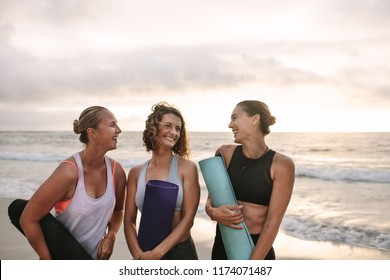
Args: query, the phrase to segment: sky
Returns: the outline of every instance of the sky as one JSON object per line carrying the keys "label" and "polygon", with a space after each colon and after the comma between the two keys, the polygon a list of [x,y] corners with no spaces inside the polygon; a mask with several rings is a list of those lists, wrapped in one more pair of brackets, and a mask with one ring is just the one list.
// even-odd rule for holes
{"label": "sky", "polygon": [[102,0],[77,1],[73,0],[0,0],[0,130],[72,130],[73,120],[78,118],[82,110],[93,105],[105,106],[114,113],[123,131],[143,130],[145,122],[153,104],[165,101],[179,108],[183,114],[189,131],[227,131],[231,113],[237,103],[243,100],[260,100],[266,103],[277,120],[271,131],[290,132],[322,131],[331,132],[373,131],[390,132],[390,0],[299,0],[295,1],[285,0],[266,1],[260,0],[166,0],[162,1]]}

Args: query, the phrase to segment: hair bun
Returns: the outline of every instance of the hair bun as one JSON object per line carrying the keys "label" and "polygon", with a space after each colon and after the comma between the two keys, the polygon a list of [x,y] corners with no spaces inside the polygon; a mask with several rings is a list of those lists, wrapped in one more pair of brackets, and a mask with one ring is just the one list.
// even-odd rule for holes
{"label": "hair bun", "polygon": [[73,125],[73,130],[75,133],[76,134],[80,134],[79,127],[79,120],[74,120]]}
{"label": "hair bun", "polygon": [[271,116],[270,119],[270,125],[271,125],[275,124],[276,120],[277,119],[273,116]]}

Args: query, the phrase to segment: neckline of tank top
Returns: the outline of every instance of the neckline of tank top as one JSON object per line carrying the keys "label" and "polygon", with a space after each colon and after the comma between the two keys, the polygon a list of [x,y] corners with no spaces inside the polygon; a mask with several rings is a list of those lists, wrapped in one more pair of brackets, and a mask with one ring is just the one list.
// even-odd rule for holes
{"label": "neckline of tank top", "polygon": [[241,150],[242,154],[245,158],[246,159],[256,161],[254,160],[258,160],[264,157],[270,150],[267,144],[265,149],[266,150],[262,153],[260,157],[254,158],[250,158],[245,155],[243,150],[243,146],[241,144]]}

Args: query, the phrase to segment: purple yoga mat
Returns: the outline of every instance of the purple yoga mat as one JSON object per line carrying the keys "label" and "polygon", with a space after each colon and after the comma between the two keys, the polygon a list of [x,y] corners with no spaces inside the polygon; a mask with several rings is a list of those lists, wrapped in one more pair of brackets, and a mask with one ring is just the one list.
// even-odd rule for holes
{"label": "purple yoga mat", "polygon": [[152,250],[163,240],[168,236],[171,231],[172,227],[173,218],[175,210],[178,191],[178,186],[175,184],[170,182],[159,180],[149,180],[146,185],[144,200],[138,235],[138,240],[141,247],[144,251]]}

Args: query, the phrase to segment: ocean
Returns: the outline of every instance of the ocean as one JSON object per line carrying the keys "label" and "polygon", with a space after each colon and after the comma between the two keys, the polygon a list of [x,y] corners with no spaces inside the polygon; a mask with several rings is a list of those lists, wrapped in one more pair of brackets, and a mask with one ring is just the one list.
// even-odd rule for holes
{"label": "ocean", "polygon": [[[281,226],[281,231],[298,239],[321,241],[329,241],[334,243],[375,249],[390,252],[390,133],[289,133],[273,132],[265,138],[269,147],[293,158],[296,166],[296,179],[292,198]],[[61,161],[84,147],[73,132],[0,132],[0,196],[5,197],[29,198],[38,187],[52,172]],[[122,164],[127,172],[132,166],[142,163],[151,156],[143,149],[141,132],[123,132],[119,138],[118,149],[107,153]],[[191,160],[196,162],[214,155],[215,150],[222,144],[234,143],[231,132],[191,132]],[[206,219],[204,208],[207,192],[203,179],[200,173],[201,200],[197,215]]]}

